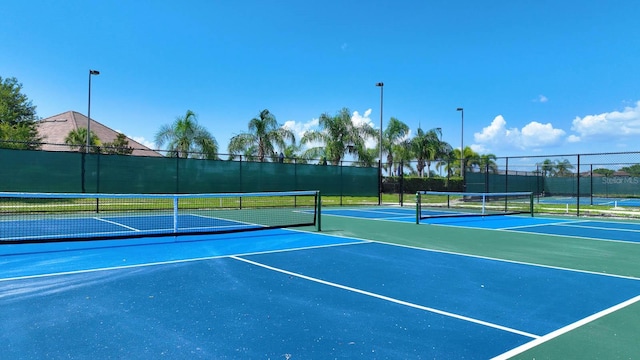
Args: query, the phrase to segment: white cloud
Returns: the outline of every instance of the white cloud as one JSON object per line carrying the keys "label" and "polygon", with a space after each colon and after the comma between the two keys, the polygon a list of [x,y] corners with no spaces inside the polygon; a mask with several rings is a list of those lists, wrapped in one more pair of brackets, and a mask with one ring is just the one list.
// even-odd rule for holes
{"label": "white cloud", "polygon": [[532,101],[537,102],[544,103],[548,102],[548,98],[545,96],[541,94],[540,93],[537,98]]}
{"label": "white cloud", "polygon": [[580,136],[580,138],[585,139],[591,137],[600,137],[608,135],[616,137],[638,135],[640,134],[640,100],[634,104],[634,107],[629,106],[625,107],[623,111],[617,111],[609,112],[593,115],[588,115],[581,118],[577,117],[573,120],[571,129],[577,132]]}
{"label": "white cloud", "polygon": [[298,122],[294,120],[290,120],[285,122],[282,127],[291,131],[295,134],[296,141],[299,141],[306,132],[313,129],[317,128],[319,121],[318,117],[308,121],[304,123]]}
{"label": "white cloud", "polygon": [[[315,118],[304,123],[293,120],[286,121],[282,127],[293,131],[296,137],[296,141],[299,142],[306,132],[313,130],[319,130],[319,118]],[[377,127],[370,117],[373,109],[366,109],[362,115],[357,111],[353,111],[351,115],[352,121],[354,125],[359,126],[367,124],[379,131],[379,123]],[[376,148],[378,143],[378,137],[374,139],[370,139],[366,142],[366,146],[370,148]],[[311,143],[304,146],[308,148],[324,145],[319,143],[315,144]]]}
{"label": "white cloud", "polygon": [[565,134],[564,130],[553,128],[552,123],[543,124],[533,121],[523,127],[521,133],[523,146],[528,147],[545,147],[543,146],[558,144],[562,139]]}
{"label": "white cloud", "polygon": [[[377,127],[373,122],[370,117],[372,109],[366,109],[363,115],[360,115],[358,111],[353,111],[352,116],[352,123],[356,126],[360,126],[364,124],[368,124],[375,129],[380,130],[379,123]],[[365,143],[366,148],[376,148],[378,144],[378,138],[373,139],[369,138]]]}
{"label": "white cloud", "polygon": [[494,151],[500,149],[508,150],[508,149],[531,150],[535,151],[542,147],[560,144],[565,134],[563,130],[554,128],[550,123],[544,124],[534,121],[524,126],[521,130],[517,128],[508,128],[505,119],[499,114],[488,127],[483,128],[482,132],[474,134],[474,139],[476,143],[471,146],[474,151],[481,152]]}
{"label": "white cloud", "polygon": [[363,125],[364,124],[368,124],[373,127],[376,128],[375,124],[374,124],[370,118],[370,115],[372,111],[373,110],[369,109],[365,111],[363,115],[360,115],[358,111],[353,111],[352,116],[352,123],[357,126]]}
{"label": "white cloud", "polygon": [[143,137],[139,136],[128,136],[128,137],[141,144],[151,149],[155,149],[155,144],[152,142],[148,140]]}
{"label": "white cloud", "polygon": [[568,136],[567,141],[567,142],[572,143],[576,143],[581,141],[581,138],[578,136],[571,134],[573,135]]}

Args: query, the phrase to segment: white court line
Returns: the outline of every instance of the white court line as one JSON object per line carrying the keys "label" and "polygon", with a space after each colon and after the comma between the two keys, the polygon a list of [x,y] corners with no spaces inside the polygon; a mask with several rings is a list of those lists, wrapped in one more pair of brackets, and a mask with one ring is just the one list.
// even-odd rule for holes
{"label": "white court line", "polygon": [[[403,217],[401,216],[407,217],[412,215],[412,213],[408,208],[405,212],[408,214],[402,214],[398,212],[394,212],[381,210],[365,209],[344,209],[347,211],[367,213],[385,215],[395,215],[395,217]],[[332,209],[322,210],[322,213],[332,216],[336,216],[353,217],[363,219],[372,219],[368,218],[359,217],[351,215],[345,215],[335,214],[331,213]],[[381,217],[381,219],[386,219],[386,217]],[[343,211],[343,209],[340,209],[339,211]],[[415,213],[415,211],[412,212]]]}
{"label": "white court line", "polygon": [[138,232],[142,230],[125,225],[124,224],[109,220],[96,217],[93,217],[93,219],[107,223],[108,223],[122,227],[133,231]]}
{"label": "white court line", "polygon": [[[33,279],[43,278],[90,273],[106,271],[114,271],[126,269],[144,268],[154,266],[177,264],[211,260],[225,258],[231,258],[234,256],[244,256],[284,252],[340,246],[358,245],[368,243],[367,241],[357,240],[358,242],[319,245],[302,247],[252,252],[241,253],[234,255],[216,255],[170,260],[144,263],[127,265],[120,265],[108,267],[67,271],[52,273],[16,276],[5,278],[0,278],[0,282],[4,282]],[[164,245],[169,244],[175,244],[175,242],[159,242],[144,244],[144,246]],[[72,252],[77,250],[68,250]]]}
{"label": "white court line", "polygon": [[[264,225],[256,224],[248,222],[238,220],[234,220],[217,217],[191,213],[187,213],[189,214],[181,214],[184,216],[192,216],[206,219],[217,220],[225,221],[234,223],[238,223],[234,226],[245,225],[251,225],[260,227],[264,227]],[[231,226],[233,225],[227,225],[224,227]],[[211,227],[218,227],[216,226],[208,226]]]}
{"label": "white court line", "polygon": [[[492,229],[472,227],[468,227],[458,226],[462,228],[481,230],[493,230],[500,231],[513,232],[519,234],[542,235],[547,236],[567,238],[580,239],[584,239],[594,241],[599,241],[630,244],[640,245],[640,241],[626,240],[621,240],[598,237],[589,236],[581,235],[577,235],[557,234],[553,233],[539,232],[523,230],[519,230],[521,227],[501,228]],[[521,228],[533,228],[537,226],[524,226]],[[560,224],[547,224],[556,226],[554,225],[560,226]],[[576,228],[580,228],[577,225]]]}
{"label": "white court line", "polygon": [[640,301],[640,295],[609,308],[582,319],[569,325],[552,332],[527,343],[513,349],[493,358],[493,360],[505,360],[522,353],[548,341],[580,327],[626,307]]}
{"label": "white court line", "polygon": [[412,303],[378,294],[327,281],[300,274],[253,261],[236,256],[230,256],[230,258],[270,270],[282,273],[322,284],[353,292],[383,300],[402,305],[426,311],[449,317],[508,332],[535,339],[539,338],[540,336],[519,330],[469,317]]}
{"label": "white court line", "polygon": [[567,225],[561,224],[552,224],[550,225],[559,226],[563,226],[575,228],[590,229],[600,230],[611,231],[632,232],[633,233],[640,232],[640,230],[636,229],[614,228],[595,226],[584,226],[568,224]]}
{"label": "white court line", "polygon": [[567,224],[578,223],[587,222],[585,221],[551,221],[549,222],[532,224],[528,225],[513,226],[511,227],[496,228],[496,230],[511,230],[516,229],[529,228],[540,227],[550,225],[556,225],[561,226]]}

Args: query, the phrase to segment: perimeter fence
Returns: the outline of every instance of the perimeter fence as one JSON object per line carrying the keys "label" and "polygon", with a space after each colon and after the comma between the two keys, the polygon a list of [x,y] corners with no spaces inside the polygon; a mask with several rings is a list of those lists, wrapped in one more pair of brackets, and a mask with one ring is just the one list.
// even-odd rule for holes
{"label": "perimeter fence", "polygon": [[0,148],[0,191],[22,192],[144,194],[221,193],[238,193],[276,191],[319,190],[324,196],[338,196],[341,204],[344,197],[367,197],[369,202],[377,202],[379,198],[379,167],[364,167],[352,162],[344,161],[337,165],[329,165],[318,160],[284,159],[274,158],[263,161],[247,161],[241,157],[229,160],[213,160],[165,156],[155,151],[150,151],[148,156],[142,156],[62,151],[22,150]]}
{"label": "perimeter fence", "polygon": [[415,162],[408,162],[396,167],[395,176],[387,177],[383,179],[383,191],[398,194],[401,203],[411,200],[417,190],[484,192],[533,192],[536,196],[536,213],[560,213],[576,215],[592,215],[636,217],[640,218],[640,152],[618,152],[613,153],[525,156],[509,157],[466,159],[464,177],[460,176],[460,160],[456,159],[436,160],[432,161],[428,178],[426,167],[422,177],[417,174],[419,164]]}

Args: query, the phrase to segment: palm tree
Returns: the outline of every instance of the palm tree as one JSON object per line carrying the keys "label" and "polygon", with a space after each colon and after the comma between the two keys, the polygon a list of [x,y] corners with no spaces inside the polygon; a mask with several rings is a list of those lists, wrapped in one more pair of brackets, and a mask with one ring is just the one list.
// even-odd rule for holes
{"label": "palm tree", "polygon": [[281,149],[287,148],[285,140],[289,140],[295,143],[295,136],[292,131],[284,128],[278,124],[275,116],[266,109],[260,112],[258,117],[251,119],[248,125],[249,132],[236,135],[230,141],[228,149],[231,154],[237,154],[242,153],[247,154],[246,150],[252,150],[251,154],[255,156],[261,162],[265,161],[266,156],[275,158],[275,151],[274,144]]}
{"label": "palm tree", "polygon": [[431,162],[442,156],[446,148],[445,143],[442,142],[439,137],[441,135],[440,128],[432,129],[425,133],[421,128],[418,128],[416,136],[411,141],[414,154],[418,161],[417,166],[417,171],[420,177],[424,177],[424,168],[427,167],[427,177],[430,177],[430,171]]}
{"label": "palm tree", "polygon": [[[480,156],[468,146],[464,148],[464,172],[473,171],[474,167],[479,166],[480,162]],[[463,157],[461,154],[460,149],[453,149],[449,156],[454,160],[450,161],[447,167],[449,171],[455,169],[459,176],[462,176],[461,168],[460,164]]]}
{"label": "palm tree", "polygon": [[573,169],[574,168],[569,161],[569,160],[565,159],[561,161],[560,160],[556,160],[555,168],[556,170],[556,176],[567,176],[572,175],[571,169]]}
{"label": "palm tree", "polygon": [[[411,167],[411,161],[413,158],[413,153],[412,149],[411,140],[405,139],[399,143],[394,145],[393,150],[394,155],[395,153],[395,159],[398,163],[397,169],[401,170],[397,174],[412,174],[417,171]],[[407,168],[410,171],[406,171]]]}
{"label": "palm tree", "polygon": [[486,171],[490,173],[494,173],[494,174],[498,172],[498,166],[495,161],[498,158],[493,154],[483,154],[479,156],[479,168],[481,173],[484,173]]}
{"label": "palm tree", "polygon": [[406,137],[409,132],[409,128],[406,124],[394,117],[391,117],[386,129],[383,131],[382,138],[382,148],[384,153],[385,151],[387,155],[387,159],[386,170],[389,175],[395,168],[393,167],[394,157],[394,153],[395,145],[405,137]]}
{"label": "palm tree", "polygon": [[286,147],[283,151],[285,159],[284,160],[285,163],[291,163],[293,162],[301,164],[306,164],[310,160],[306,158],[300,154],[301,150],[301,146],[293,143]]}
{"label": "palm tree", "polygon": [[322,156],[333,165],[338,165],[346,154],[354,155],[360,165],[372,165],[377,155],[367,149],[365,143],[367,139],[375,138],[377,133],[370,125],[364,124],[357,126],[352,122],[351,113],[347,108],[343,108],[337,115],[331,116],[325,113],[320,116],[319,121],[320,130],[311,131],[306,133],[301,140],[301,144],[308,144],[314,142],[322,143],[325,146],[319,146],[308,149],[305,153],[308,158],[317,158]]}
{"label": "palm tree", "polygon": [[544,176],[554,176],[555,174],[555,165],[553,161],[549,159],[545,159],[541,165],[541,171]]}
{"label": "palm tree", "polygon": [[[73,149],[78,149],[78,152],[83,153],[86,151],[87,137],[87,128],[76,128],[78,129],[71,130],[65,138],[64,141],[66,145],[68,145]],[[89,141],[90,149],[92,153],[96,153],[100,151],[99,150],[100,141],[97,135],[91,130],[91,135]]]}
{"label": "palm tree", "polygon": [[172,157],[188,158],[190,155],[195,158],[218,159],[218,144],[214,137],[202,126],[198,124],[196,115],[192,110],[187,110],[185,116],[177,117],[173,124],[169,125],[163,125],[155,136],[155,142],[158,147],[162,147],[165,143],[169,145],[167,150]]}

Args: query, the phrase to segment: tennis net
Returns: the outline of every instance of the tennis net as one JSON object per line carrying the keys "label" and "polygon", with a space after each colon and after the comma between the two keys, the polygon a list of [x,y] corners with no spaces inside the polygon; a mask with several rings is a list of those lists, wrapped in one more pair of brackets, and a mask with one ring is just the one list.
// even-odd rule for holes
{"label": "tennis net", "polygon": [[93,240],[175,235],[191,235],[248,231],[265,229],[315,225],[319,228],[320,194],[316,191],[207,194],[132,194],[24,193],[0,192],[0,244]]}
{"label": "tennis net", "polygon": [[422,219],[442,217],[481,216],[513,214],[531,214],[533,217],[533,192],[478,193],[462,192],[451,192],[421,191],[416,193],[416,222]]}

